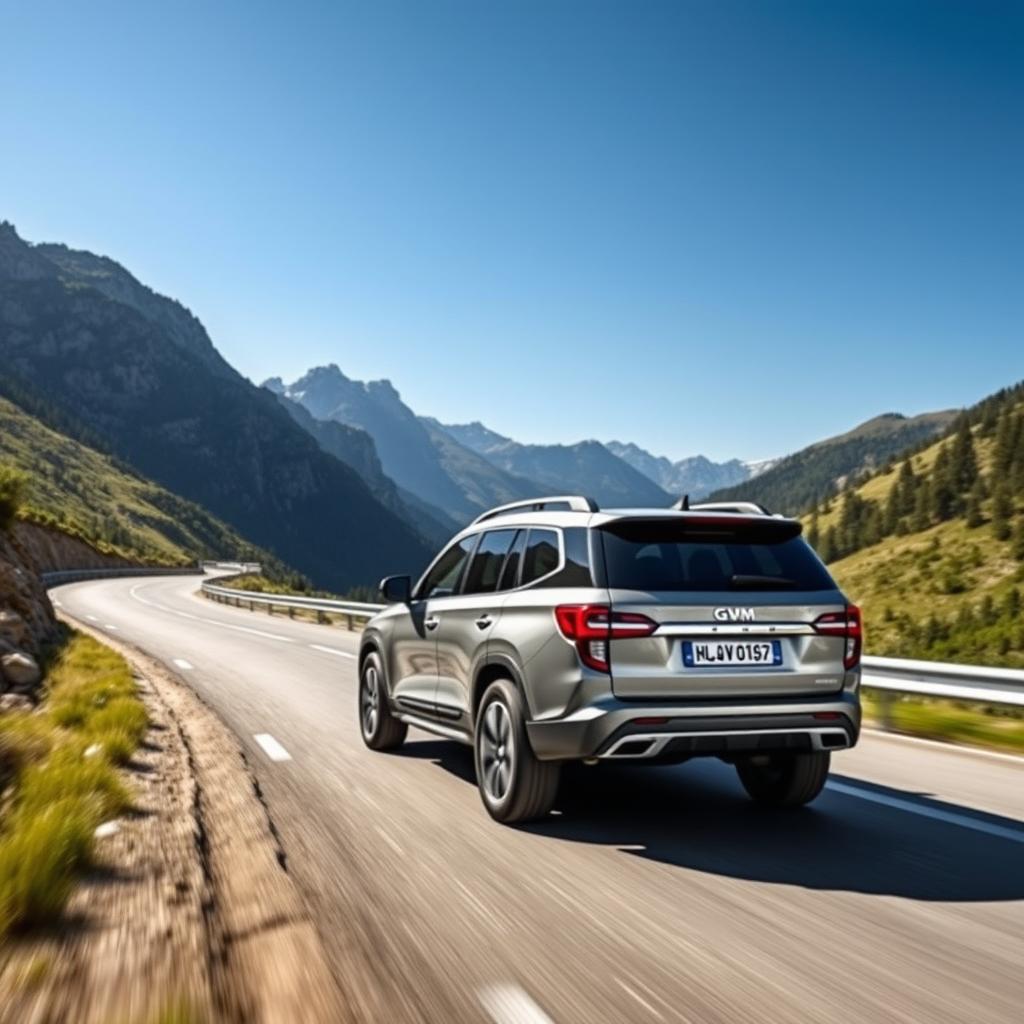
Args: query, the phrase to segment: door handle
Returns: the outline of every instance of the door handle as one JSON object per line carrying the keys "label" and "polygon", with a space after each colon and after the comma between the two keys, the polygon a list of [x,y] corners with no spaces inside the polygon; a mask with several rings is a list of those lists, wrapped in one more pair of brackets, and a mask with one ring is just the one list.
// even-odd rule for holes
{"label": "door handle", "polygon": [[475,624],[482,630],[485,629],[491,625],[493,621],[488,613],[485,613],[475,620]]}
{"label": "door handle", "polygon": [[436,616],[432,616],[424,619],[424,626],[429,630],[435,629],[439,625],[440,619]]}

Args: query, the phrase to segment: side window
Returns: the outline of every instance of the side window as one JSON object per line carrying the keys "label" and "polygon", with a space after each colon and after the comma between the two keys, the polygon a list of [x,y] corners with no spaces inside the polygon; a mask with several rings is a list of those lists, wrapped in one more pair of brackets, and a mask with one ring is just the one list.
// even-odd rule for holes
{"label": "side window", "polygon": [[525,585],[554,571],[558,566],[560,560],[558,535],[556,531],[544,529],[530,529],[528,541],[524,557],[521,584]]}
{"label": "side window", "polygon": [[518,584],[519,567],[527,540],[527,530],[519,530],[516,535],[507,557],[502,571],[498,589],[502,591],[515,588]]}
{"label": "side window", "polygon": [[493,592],[497,589],[499,576],[506,555],[517,532],[511,529],[493,530],[484,533],[474,555],[466,576],[466,580],[462,590],[464,594],[487,593]]}
{"label": "side window", "polygon": [[478,535],[470,535],[448,548],[430,570],[419,589],[417,596],[420,599],[447,596],[455,592],[467,561],[478,539]]}

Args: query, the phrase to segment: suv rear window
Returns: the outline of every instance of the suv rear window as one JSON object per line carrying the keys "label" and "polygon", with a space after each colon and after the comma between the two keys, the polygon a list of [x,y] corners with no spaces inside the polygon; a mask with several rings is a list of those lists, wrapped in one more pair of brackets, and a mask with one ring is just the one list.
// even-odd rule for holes
{"label": "suv rear window", "polygon": [[625,521],[602,529],[608,587],[646,591],[727,592],[762,590],[789,590],[810,591],[833,590],[836,586],[826,569],[791,523],[766,523],[745,529],[727,526],[704,530],[675,523],[670,524]]}

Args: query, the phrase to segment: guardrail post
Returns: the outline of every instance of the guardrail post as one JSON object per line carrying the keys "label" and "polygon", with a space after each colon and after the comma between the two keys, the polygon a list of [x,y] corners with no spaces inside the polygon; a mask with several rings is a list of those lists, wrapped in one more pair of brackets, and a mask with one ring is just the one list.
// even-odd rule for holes
{"label": "guardrail post", "polygon": [[289,606],[287,610],[288,610],[288,612],[289,618],[294,619],[294,608],[293,606]]}
{"label": "guardrail post", "polygon": [[321,610],[317,609],[317,620],[318,624],[323,624],[329,621]]}
{"label": "guardrail post", "polygon": [[249,610],[254,612],[255,608],[255,603],[252,599],[249,602]]}
{"label": "guardrail post", "polygon": [[352,614],[349,614],[346,616],[347,620],[347,627],[350,632],[354,629],[354,620]]}

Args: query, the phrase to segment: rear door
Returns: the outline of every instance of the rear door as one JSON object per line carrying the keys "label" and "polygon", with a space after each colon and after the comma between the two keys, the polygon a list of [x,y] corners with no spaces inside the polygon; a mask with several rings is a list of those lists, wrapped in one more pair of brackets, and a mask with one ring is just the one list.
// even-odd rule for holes
{"label": "rear door", "polygon": [[822,614],[845,611],[845,600],[819,559],[799,535],[799,527],[790,521],[753,517],[694,517],[618,520],[600,530],[612,610],[643,614],[659,625],[651,636],[614,639],[611,660],[613,691],[618,697],[642,699],[677,698],[707,699],[798,695],[834,692],[843,687],[845,638],[818,634],[813,624]]}
{"label": "rear door", "polygon": [[503,564],[517,532],[514,528],[488,530],[482,534],[462,582],[459,593],[437,602],[437,657],[438,683],[436,693],[437,713],[444,718],[469,724],[473,669],[500,614],[500,603],[497,591]]}

